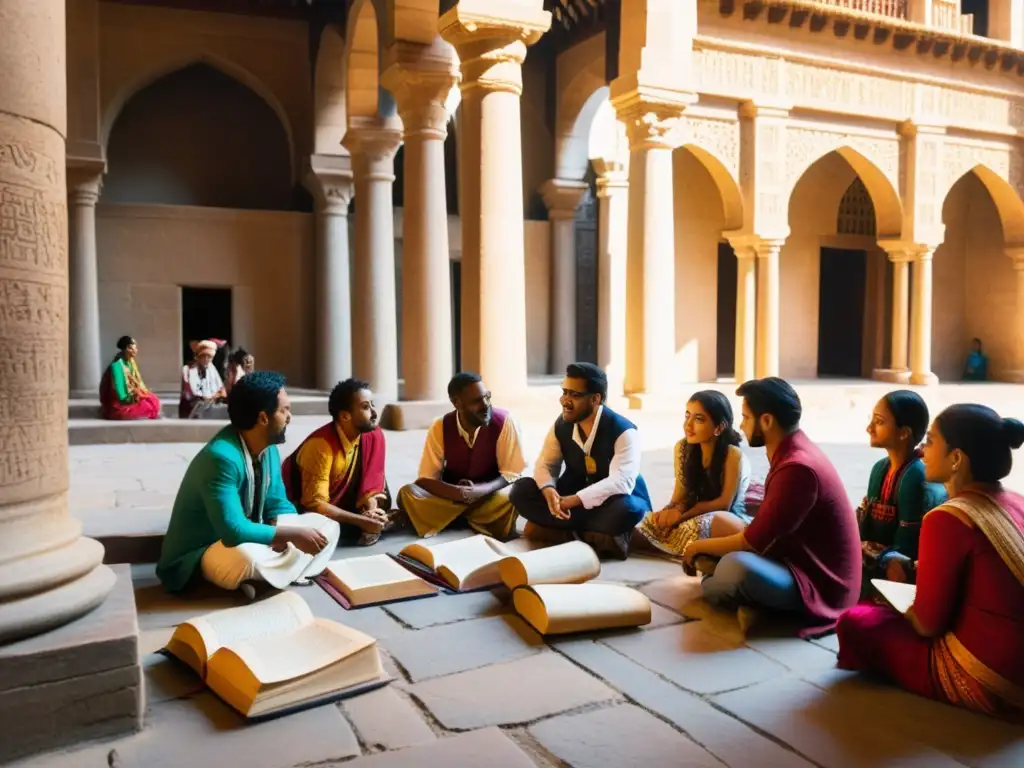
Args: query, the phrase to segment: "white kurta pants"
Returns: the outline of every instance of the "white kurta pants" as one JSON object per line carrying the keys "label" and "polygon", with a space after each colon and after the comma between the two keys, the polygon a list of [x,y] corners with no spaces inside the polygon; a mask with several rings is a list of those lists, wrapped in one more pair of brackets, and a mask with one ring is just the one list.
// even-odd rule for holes
{"label": "white kurta pants", "polygon": [[327,545],[315,556],[303,553],[290,544],[284,553],[275,552],[269,545],[247,543],[232,547],[225,546],[222,541],[216,542],[207,549],[201,560],[201,569],[204,579],[225,590],[236,590],[242,583],[252,580],[263,580],[280,590],[297,579],[315,576],[323,572],[334,553],[340,536],[340,527],[337,522],[316,513],[307,513],[299,515],[283,515],[278,518],[277,527],[301,527],[318,529],[327,539]]}

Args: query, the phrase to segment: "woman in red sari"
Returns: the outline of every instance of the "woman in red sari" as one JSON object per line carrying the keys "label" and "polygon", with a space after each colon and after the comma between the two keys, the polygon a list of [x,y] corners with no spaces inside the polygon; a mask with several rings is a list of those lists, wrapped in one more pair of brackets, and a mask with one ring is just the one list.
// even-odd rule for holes
{"label": "woman in red sari", "polygon": [[160,419],[162,414],[162,404],[158,397],[146,388],[137,364],[138,347],[136,342],[131,336],[123,336],[117,342],[118,352],[104,373],[100,385],[100,399],[103,418],[110,420],[129,420]]}
{"label": "woman in red sari", "polygon": [[888,606],[859,605],[846,612],[838,622],[839,666],[843,669],[873,671],[917,694],[1004,719],[1024,723],[1024,497],[1000,486],[1012,467],[1011,451],[1024,444],[1024,424],[1014,419],[1003,419],[986,406],[963,404],[948,408],[935,419],[922,450],[927,481],[945,483],[951,499],[925,515],[922,525],[915,601],[904,617]]}

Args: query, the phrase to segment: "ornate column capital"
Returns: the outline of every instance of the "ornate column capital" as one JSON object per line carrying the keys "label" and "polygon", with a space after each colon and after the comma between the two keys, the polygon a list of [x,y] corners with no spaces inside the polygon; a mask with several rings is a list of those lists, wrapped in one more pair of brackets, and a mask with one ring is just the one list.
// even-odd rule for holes
{"label": "ornate column capital", "polygon": [[615,97],[610,101],[618,118],[625,126],[630,150],[661,148],[673,148],[670,134],[691,99],[686,99],[684,94],[677,94],[678,99],[669,99],[648,94],[640,90],[634,90]]}
{"label": "ornate column capital", "polygon": [[385,68],[380,83],[394,95],[403,124],[406,139],[415,136],[444,140],[447,135],[447,123],[450,116],[445,106],[453,89],[461,80],[458,58],[452,46],[440,38],[430,45],[417,45],[400,41],[392,45],[385,54]]}
{"label": "ornate column capital", "polygon": [[554,178],[544,182],[538,190],[542,196],[549,213],[549,218],[553,220],[573,218],[577,207],[588,187],[586,183],[579,181],[574,181]]}
{"label": "ornate column capital", "polygon": [[488,91],[503,91],[522,95],[521,65],[525,58],[527,47],[535,43],[550,28],[551,14],[540,7],[540,2],[510,2],[506,0],[460,0],[459,4],[441,16],[439,20],[440,35],[455,47],[460,58],[462,75],[461,88],[464,94],[477,89]]}
{"label": "ornate column capital", "polygon": [[614,191],[628,189],[628,159],[610,158],[593,158],[591,162],[598,176],[596,184],[598,197],[604,197],[614,193]]}
{"label": "ornate column capital", "polygon": [[92,167],[68,167],[67,172],[67,190],[70,203],[76,206],[95,206],[100,196],[103,183],[103,169]]}
{"label": "ornate column capital", "polygon": [[333,215],[347,215],[350,202],[354,194],[353,176],[350,157],[314,155],[310,158],[310,168],[304,181],[305,186],[316,199],[317,211]]}
{"label": "ornate column capital", "polygon": [[889,260],[894,263],[906,263],[931,259],[934,250],[939,246],[909,241],[897,240],[878,240],[878,246],[886,252]]}
{"label": "ornate column capital", "polygon": [[742,233],[732,234],[726,232],[722,233],[733,249],[738,259],[767,258],[771,256],[777,256],[785,242],[785,237],[768,237]]}
{"label": "ornate column capital", "polygon": [[351,153],[354,172],[359,177],[371,180],[394,181],[393,161],[398,148],[402,145],[403,135],[400,120],[393,118],[352,118],[341,144]]}

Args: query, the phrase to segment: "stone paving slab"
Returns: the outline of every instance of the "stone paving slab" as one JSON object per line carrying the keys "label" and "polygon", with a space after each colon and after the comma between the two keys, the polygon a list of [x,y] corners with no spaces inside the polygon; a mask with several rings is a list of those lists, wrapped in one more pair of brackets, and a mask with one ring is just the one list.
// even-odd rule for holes
{"label": "stone paving slab", "polygon": [[635,706],[627,704],[579,714],[558,716],[529,727],[529,733],[542,745],[559,758],[575,768],[618,768],[629,765],[664,765],[670,760],[673,768],[724,768],[723,764],[702,748],[667,724]]}
{"label": "stone paving slab", "polygon": [[781,637],[754,636],[747,638],[746,645],[781,664],[801,677],[821,671],[834,669],[836,664],[836,656],[834,652],[805,640],[793,636]]}
{"label": "stone paving slab", "polygon": [[861,711],[885,712],[885,727],[943,752],[967,765],[982,768],[1006,768],[1024,765],[1024,726],[1018,726],[914,695],[894,687],[875,682],[857,674],[835,680],[826,687],[826,692]]}
{"label": "stone paving slab", "polygon": [[396,691],[393,686],[389,686],[343,701],[341,706],[362,742],[366,747],[384,750],[398,749],[433,742],[437,738],[414,705]]}
{"label": "stone paving slab", "polygon": [[945,768],[962,764],[953,759],[891,727],[888,710],[856,707],[854,701],[834,691],[826,691],[798,679],[787,677],[715,696],[712,701],[738,717],[789,745],[818,764],[830,768],[862,768],[869,765],[932,768]]}
{"label": "stone paving slab", "polygon": [[324,763],[342,760],[361,753],[354,733],[336,705],[327,705],[278,719],[255,724],[246,724],[240,716],[208,691],[189,698],[171,701],[152,707],[144,730],[136,735],[68,752],[52,753],[16,764],[16,768],[103,768],[111,764],[121,768],[181,768],[185,766],[243,766],[247,768],[289,768],[296,765]]}
{"label": "stone paving slab", "polygon": [[634,554],[625,560],[605,560],[601,562],[601,570],[598,581],[613,581],[633,585],[678,576],[681,572],[681,566],[677,563],[666,559],[640,554]]}
{"label": "stone paving slab", "polygon": [[619,699],[617,693],[558,654],[546,651],[521,660],[495,665],[418,683],[408,689],[445,728],[465,730],[494,725],[511,725],[532,722],[543,717],[568,711],[585,705]]}
{"label": "stone paving slab", "polygon": [[482,768],[533,768],[534,763],[515,743],[496,728],[487,728],[440,739],[430,744],[359,758],[345,764],[354,768],[435,768]]}
{"label": "stone paving slab", "polygon": [[639,589],[654,602],[662,605],[678,613],[685,615],[685,609],[692,601],[701,599],[702,595],[700,578],[688,576],[682,573],[680,568],[678,573],[670,578],[657,580],[644,585]]}
{"label": "stone paving slab", "polygon": [[522,658],[539,652],[545,648],[542,637],[518,616],[496,616],[433,627],[392,637],[385,642],[388,651],[406,671],[413,683],[423,680]]}
{"label": "stone paving slab", "polygon": [[690,691],[703,694],[730,690],[745,687],[786,673],[784,667],[739,643],[728,640],[709,630],[698,620],[678,625],[602,640],[605,644]]}
{"label": "stone paving slab", "polygon": [[757,768],[808,768],[811,764],[793,752],[766,738],[745,724],[716,708],[698,696],[682,690],[605,645],[588,640],[570,639],[555,643],[556,650],[586,668],[644,708],[673,723],[696,743],[730,766],[748,766],[751,755],[757,755]]}
{"label": "stone paving slab", "polygon": [[380,641],[402,634],[409,631],[396,621],[379,606],[370,606],[345,610],[318,586],[314,584],[307,587],[292,588],[293,592],[303,598],[310,607],[315,616],[332,620],[365,633]]}
{"label": "stone paving slab", "polygon": [[503,589],[501,593],[506,596],[504,600],[491,591],[486,591],[452,595],[442,594],[434,598],[392,603],[383,607],[385,611],[411,627],[418,629],[470,619],[494,616],[511,612],[507,599],[508,591]]}

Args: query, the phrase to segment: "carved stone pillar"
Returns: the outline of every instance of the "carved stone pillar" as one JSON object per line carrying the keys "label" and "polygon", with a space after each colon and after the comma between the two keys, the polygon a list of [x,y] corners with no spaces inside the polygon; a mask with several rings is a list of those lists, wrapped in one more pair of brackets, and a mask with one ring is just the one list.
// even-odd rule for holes
{"label": "carved stone pillar", "polygon": [[908,365],[909,294],[909,276],[912,254],[904,251],[893,251],[888,253],[888,258],[893,264],[892,299],[892,329],[890,366],[893,372],[901,372],[909,370]]}
{"label": "carved stone pillar", "polygon": [[382,81],[395,98],[404,127],[404,183],[402,279],[402,364],[405,400],[435,401],[448,411],[447,384],[453,372],[450,274],[444,146],[448,117],[444,102],[459,79],[454,49],[439,38],[431,47],[397,43],[389,52],[388,59],[393,62],[385,72]]}
{"label": "carved stone pillar", "polygon": [[102,186],[102,169],[68,169],[69,231],[69,270],[70,390],[77,395],[95,397],[102,374],[98,285],[96,226],[96,206]]}
{"label": "carved stone pillar", "polygon": [[72,621],[100,605],[114,585],[115,575],[103,563],[103,546],[81,535],[81,524],[67,514],[68,469],[67,460],[68,228],[65,170],[65,3],[61,0],[0,0],[0,205],[0,379],[0,611],[0,643],[34,635]]}
{"label": "carved stone pillar", "polygon": [[739,384],[755,377],[756,373],[757,325],[757,289],[756,274],[757,240],[746,237],[729,238],[738,261],[735,346],[735,379]]}
{"label": "carved stone pillar", "polygon": [[338,382],[352,376],[352,318],[348,208],[354,192],[353,177],[348,157],[313,156],[307,184],[316,201],[316,270],[315,275],[316,297],[316,388],[328,391]]}
{"label": "carved stone pillar", "polygon": [[369,382],[379,400],[386,402],[398,399],[397,330],[393,207],[394,157],[402,141],[402,133],[396,121],[352,119],[343,142],[352,155],[355,189],[355,258],[352,286],[352,327],[358,330],[353,336],[352,357],[353,375]]}
{"label": "carved stone pillar", "polygon": [[783,240],[762,240],[756,246],[758,262],[757,271],[757,328],[756,377],[761,378],[779,375],[780,291],[779,266],[779,258]]}
{"label": "carved stone pillar", "polygon": [[913,308],[910,325],[910,384],[927,385],[938,383],[938,379],[931,370],[932,324],[932,270],[933,248],[928,248],[914,254],[912,279],[913,299]]}
{"label": "carved stone pillar", "polygon": [[549,372],[557,374],[563,373],[567,365],[576,360],[577,341],[576,320],[576,256],[575,217],[576,209],[587,187],[586,183],[552,178],[542,186],[541,191],[545,203],[548,208],[552,236],[551,245],[551,349]]}
{"label": "carved stone pillar", "polygon": [[626,356],[625,391],[631,395],[658,394],[670,388],[675,367],[675,268],[672,147],[668,135],[672,120],[681,114],[683,105],[649,104],[627,95],[623,100],[612,100],[620,119],[625,123],[630,147],[630,161],[628,203],[628,246],[626,292]]}
{"label": "carved stone pillar", "polygon": [[599,224],[598,289],[598,364],[606,371],[610,396],[622,395],[624,389],[626,345],[626,284],[628,237],[628,171],[625,163],[608,160],[593,160],[597,174],[597,196],[600,202]]}
{"label": "carved stone pillar", "polygon": [[498,400],[520,397],[525,391],[527,370],[525,276],[520,105],[522,89],[522,65],[529,47],[550,27],[550,13],[542,10],[542,0],[462,0],[438,20],[442,36],[456,47],[461,63],[461,116],[459,140],[462,149],[460,183],[462,202],[462,368],[478,370]]}

